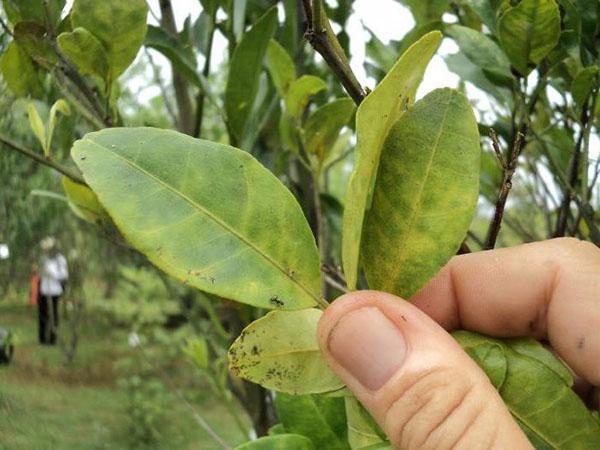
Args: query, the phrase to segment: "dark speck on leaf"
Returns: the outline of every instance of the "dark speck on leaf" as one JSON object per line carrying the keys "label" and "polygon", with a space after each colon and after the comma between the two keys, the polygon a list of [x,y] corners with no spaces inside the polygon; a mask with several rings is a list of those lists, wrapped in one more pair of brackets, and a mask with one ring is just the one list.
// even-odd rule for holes
{"label": "dark speck on leaf", "polygon": [[251,351],[253,355],[258,355],[259,353],[259,348],[255,345],[253,345]]}
{"label": "dark speck on leaf", "polygon": [[85,160],[86,158],[86,156],[82,156],[81,155],[80,160]]}
{"label": "dark speck on leaf", "polygon": [[284,306],[284,302],[280,300],[278,296],[274,296],[269,299],[271,304],[277,306],[275,307],[280,307]]}

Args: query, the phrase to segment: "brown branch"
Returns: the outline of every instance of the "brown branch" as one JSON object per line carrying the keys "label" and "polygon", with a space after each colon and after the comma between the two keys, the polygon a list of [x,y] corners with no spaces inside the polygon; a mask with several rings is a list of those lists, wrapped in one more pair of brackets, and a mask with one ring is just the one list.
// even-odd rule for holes
{"label": "brown branch", "polygon": [[503,155],[500,149],[497,136],[494,130],[490,128],[490,136],[495,153],[503,170],[503,180],[500,189],[498,199],[496,203],[494,216],[488,229],[484,249],[488,250],[494,248],[502,223],[506,202],[510,191],[512,187],[512,179],[517,167],[517,161],[523,147],[524,139],[526,130],[525,126],[521,126],[521,130],[518,130],[508,161]]}
{"label": "brown branch", "polygon": [[86,183],[82,176],[69,168],[29,149],[24,147],[3,134],[0,132],[0,142],[4,143],[8,147],[30,158],[59,172],[80,184],[86,185]]}
{"label": "brown branch", "polygon": [[366,96],[366,93],[358,81],[349,64],[348,60],[333,31],[322,5],[322,0],[303,0],[304,11],[307,19],[307,23],[304,36],[314,49],[321,55],[332,70],[354,102],[359,105]]}

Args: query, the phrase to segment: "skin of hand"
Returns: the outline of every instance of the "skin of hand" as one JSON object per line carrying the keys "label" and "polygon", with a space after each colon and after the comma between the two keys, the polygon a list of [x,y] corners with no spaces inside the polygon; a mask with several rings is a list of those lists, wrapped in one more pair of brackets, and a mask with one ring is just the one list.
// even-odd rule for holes
{"label": "skin of hand", "polygon": [[571,238],[560,238],[511,248],[479,252],[454,257],[439,273],[408,302],[386,293],[375,291],[359,291],[347,294],[334,301],[321,318],[318,331],[320,346],[331,367],[376,420],[397,449],[533,449],[482,370],[474,363],[447,332],[459,328],[497,337],[529,336],[548,340],[554,350],[577,375],[593,385],[600,386],[600,250],[592,244]]}

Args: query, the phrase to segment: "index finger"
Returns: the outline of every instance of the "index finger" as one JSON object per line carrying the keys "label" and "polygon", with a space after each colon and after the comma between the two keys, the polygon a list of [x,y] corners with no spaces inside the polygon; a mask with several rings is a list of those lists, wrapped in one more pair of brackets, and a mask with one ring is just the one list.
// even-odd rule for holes
{"label": "index finger", "polygon": [[592,384],[600,385],[600,250],[590,243],[571,238],[561,238],[503,249],[479,252],[454,257],[436,276],[410,300],[447,330],[465,329],[496,337],[531,336],[538,338],[547,338],[556,351],[576,373]]}

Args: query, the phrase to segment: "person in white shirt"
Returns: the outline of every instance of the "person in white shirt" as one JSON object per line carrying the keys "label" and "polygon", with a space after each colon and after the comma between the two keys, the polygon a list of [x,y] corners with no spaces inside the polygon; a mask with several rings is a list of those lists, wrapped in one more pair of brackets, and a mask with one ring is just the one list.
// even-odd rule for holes
{"label": "person in white shirt", "polygon": [[39,318],[39,340],[41,344],[55,345],[57,338],[57,331],[59,320],[59,310],[58,306],[60,298],[63,294],[68,276],[68,268],[66,258],[56,249],[56,240],[50,236],[41,241],[42,256],[40,263],[40,280],[38,306]]}

